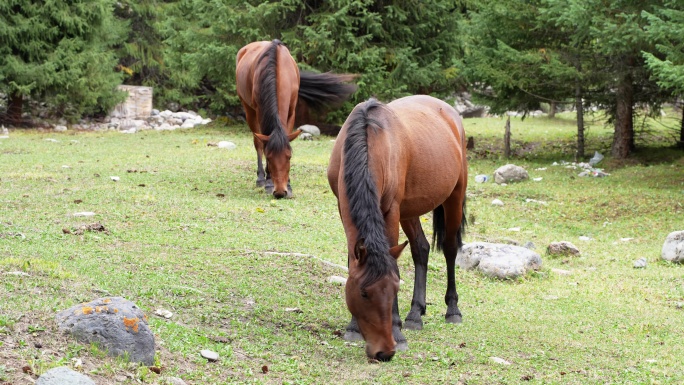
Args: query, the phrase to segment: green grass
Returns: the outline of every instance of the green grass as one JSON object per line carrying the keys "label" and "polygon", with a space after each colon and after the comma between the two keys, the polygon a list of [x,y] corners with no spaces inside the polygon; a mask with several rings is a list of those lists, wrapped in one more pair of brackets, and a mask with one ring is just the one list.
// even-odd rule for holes
{"label": "green grass", "polygon": [[[476,150],[471,150],[467,242],[479,240],[533,242],[544,261],[543,270],[516,281],[493,281],[474,272],[457,270],[457,284],[464,323],[457,326],[443,323],[446,263],[440,254],[432,254],[428,278],[428,308],[423,332],[406,331],[410,350],[398,353],[391,363],[368,364],[361,344],[348,344],[337,336],[349,320],[342,286],[327,283],[328,276],[346,273],[315,258],[285,253],[307,254],[338,264],[346,264],[346,240],[325,175],[333,138],[293,142],[292,179],[295,199],[274,201],[254,186],[256,162],[251,137],[243,125],[171,132],[142,132],[137,134],[16,131],[0,141],[0,299],[0,381],[26,383],[25,364],[39,374],[52,367],[84,360],[81,369],[101,384],[134,383],[162,384],[164,376],[179,376],[189,384],[266,383],[428,384],[593,383],[683,383],[683,312],[677,305],[684,301],[684,267],[660,261],[660,249],[668,232],[684,229],[684,153],[662,145],[669,133],[656,126],[638,136],[641,149],[628,161],[603,160],[607,178],[579,178],[579,171],[551,165],[555,161],[574,161],[574,121],[565,114],[556,119],[538,118],[512,119],[514,159],[500,159],[503,118],[466,119],[466,133],[475,137]],[[84,347],[57,333],[53,314],[72,305],[107,295],[129,298],[146,311],[155,334],[161,375],[122,360],[109,358],[95,347]],[[475,174],[489,174],[504,163],[517,163],[542,180],[504,186],[474,183]],[[597,122],[588,129],[587,156],[597,150],[608,156],[612,131]],[[410,305],[413,269],[409,253],[399,259],[404,284],[400,292],[400,308],[404,317]],[[581,258],[551,258],[543,254],[550,241],[570,240],[582,250]],[[220,362],[208,363],[198,353],[205,348],[220,353]],[[233,152],[206,145],[228,139],[239,145]],[[108,231],[76,233],[79,228],[99,221]],[[169,321],[152,315],[158,307],[175,314]],[[646,269],[633,269],[632,262],[643,256],[650,262]],[[73,217],[74,212],[95,211],[94,218]],[[513,363],[507,367],[489,360],[496,356]],[[527,198],[547,201],[548,206],[524,202]],[[506,203],[502,208],[489,204],[495,197]],[[429,215],[425,217],[425,232],[430,236]],[[570,270],[571,275],[560,275],[552,269]],[[578,240],[582,235],[594,238],[589,243]]]}

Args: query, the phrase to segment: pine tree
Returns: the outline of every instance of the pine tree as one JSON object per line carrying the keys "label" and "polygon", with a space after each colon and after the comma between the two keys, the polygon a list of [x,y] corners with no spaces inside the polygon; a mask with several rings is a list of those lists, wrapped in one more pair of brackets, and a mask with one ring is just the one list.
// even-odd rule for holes
{"label": "pine tree", "polygon": [[0,91],[8,95],[8,110],[5,118],[11,123],[21,123],[24,99],[47,100],[52,107],[64,116],[75,119],[85,113],[104,112],[120,100],[123,96],[114,89],[120,82],[120,75],[113,71],[116,60],[110,48],[122,39],[122,27],[113,17],[113,0],[81,0],[49,2],[45,1],[15,0],[0,2]]}
{"label": "pine tree", "polygon": [[[684,97],[684,5],[681,1],[671,0],[662,7],[655,9],[653,13],[643,12],[643,16],[648,20],[646,30],[649,37],[655,44],[655,48],[660,55],[648,52],[643,52],[648,67],[654,75],[659,85],[666,89],[671,91],[674,96],[680,98]],[[682,110],[682,119],[680,123],[679,146],[684,148],[684,104]]]}

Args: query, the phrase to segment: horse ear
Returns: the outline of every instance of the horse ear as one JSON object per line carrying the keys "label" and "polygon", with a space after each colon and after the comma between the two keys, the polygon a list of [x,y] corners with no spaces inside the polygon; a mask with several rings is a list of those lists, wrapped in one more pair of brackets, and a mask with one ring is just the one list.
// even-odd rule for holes
{"label": "horse ear", "polygon": [[355,245],[354,251],[354,255],[357,260],[359,265],[363,265],[365,263],[367,255],[367,250],[364,243],[365,239],[363,238],[359,238],[361,239],[358,239]]}
{"label": "horse ear", "polygon": [[270,137],[269,136],[257,133],[253,133],[254,137],[256,138],[265,145],[269,141]]}
{"label": "horse ear", "polygon": [[401,253],[409,242],[410,241],[405,241],[405,242],[396,246],[390,248],[389,252],[391,256],[395,259],[398,259]]}
{"label": "horse ear", "polygon": [[292,133],[288,134],[288,141],[290,141],[290,142],[297,138],[303,131],[302,130],[298,130]]}

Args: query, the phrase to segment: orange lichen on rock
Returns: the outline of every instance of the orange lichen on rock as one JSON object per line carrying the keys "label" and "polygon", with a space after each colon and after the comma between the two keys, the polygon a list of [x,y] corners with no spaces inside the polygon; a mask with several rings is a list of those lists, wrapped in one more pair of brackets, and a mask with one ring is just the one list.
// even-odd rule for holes
{"label": "orange lichen on rock", "polygon": [[127,330],[130,328],[134,333],[137,333],[139,329],[139,321],[138,317],[128,318],[124,316],[123,318],[123,322]]}
{"label": "orange lichen on rock", "polygon": [[93,309],[92,307],[84,306],[81,310],[84,315],[88,315],[93,313]]}
{"label": "orange lichen on rock", "polygon": [[109,298],[107,298],[102,301],[105,303],[111,303],[111,299]]}
{"label": "orange lichen on rock", "polygon": [[106,306],[96,306],[96,307],[95,311],[99,313],[100,312],[108,312],[109,308]]}

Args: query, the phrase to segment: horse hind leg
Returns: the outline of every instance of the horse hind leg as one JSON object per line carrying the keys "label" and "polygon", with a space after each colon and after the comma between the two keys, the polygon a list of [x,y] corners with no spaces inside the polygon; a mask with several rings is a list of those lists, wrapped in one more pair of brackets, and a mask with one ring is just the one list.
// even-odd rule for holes
{"label": "horse hind leg", "polygon": [[455,277],[455,262],[458,250],[461,246],[461,232],[464,221],[465,198],[463,194],[457,193],[453,195],[443,204],[445,216],[445,237],[442,245],[447,267],[447,288],[445,296],[445,301],[447,308],[445,318],[447,323],[462,323],[462,315],[458,307],[458,295],[456,290]]}
{"label": "horse hind leg", "polygon": [[423,326],[422,316],[426,313],[426,293],[427,267],[429,255],[429,244],[422,229],[419,218],[412,219],[400,222],[403,229],[409,240],[412,258],[414,263],[415,271],[413,295],[411,304],[411,308],[404,322],[404,328],[411,330],[422,330]]}
{"label": "horse hind leg", "polygon": [[[262,142],[257,138],[253,136],[253,141],[255,149],[257,153],[257,174],[256,187],[264,187],[266,183],[266,176],[262,160],[264,156],[264,146]],[[245,112],[246,120],[250,129],[253,133],[261,133],[258,127],[257,120],[256,111],[248,105],[242,101],[243,108]]]}

